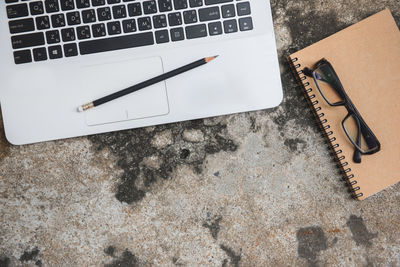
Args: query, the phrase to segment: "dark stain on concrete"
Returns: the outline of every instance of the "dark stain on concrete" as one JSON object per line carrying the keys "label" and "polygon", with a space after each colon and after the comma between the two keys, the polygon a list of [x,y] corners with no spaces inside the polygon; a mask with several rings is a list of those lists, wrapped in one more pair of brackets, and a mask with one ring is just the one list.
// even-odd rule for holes
{"label": "dark stain on concrete", "polygon": [[310,267],[311,266],[318,266],[318,262],[317,257],[320,252],[325,250],[328,248],[327,243],[327,239],[325,236],[324,232],[320,227],[316,226],[312,226],[310,227],[302,228],[298,230],[296,235],[298,242],[298,253],[299,257],[306,259]]}
{"label": "dark stain on concrete", "polygon": [[104,248],[104,253],[112,257],[114,257],[114,252],[115,254],[116,248],[113,246],[108,246],[105,250]]}
{"label": "dark stain on concrete", "polygon": [[[207,154],[213,154],[222,151],[228,151],[232,152],[237,150],[237,145],[231,140],[225,137],[226,133],[226,125],[221,124],[213,125],[205,125],[202,119],[166,125],[162,125],[154,127],[129,130],[91,136],[88,137],[97,151],[107,148],[118,158],[117,165],[124,171],[116,188],[115,196],[118,200],[129,204],[140,201],[151,188],[152,184],[159,179],[169,179],[171,174],[175,167],[181,164],[185,164],[191,167],[196,173],[201,173],[204,160]],[[161,148],[157,148],[152,145],[152,139],[159,133],[164,131],[171,131],[174,143]],[[204,141],[197,143],[191,143],[184,140],[181,134],[186,130],[194,130],[202,130],[205,136]],[[161,164],[159,168],[155,169],[146,168],[141,163],[144,159],[151,156],[155,156],[160,160]],[[139,179],[143,179],[144,186],[140,186]]]}
{"label": "dark stain on concrete", "polygon": [[173,257],[172,260],[173,264],[177,266],[183,266],[185,265],[179,262],[179,258],[177,257]]}
{"label": "dark stain on concrete", "polygon": [[105,267],[138,267],[139,265],[139,263],[137,257],[128,250],[125,250],[120,257],[112,261],[113,262],[109,264],[105,264]]}
{"label": "dark stain on concrete", "polygon": [[25,251],[22,256],[21,254],[20,261],[23,262],[29,261],[36,260],[37,256],[38,256],[40,251],[38,251],[40,250],[36,248],[31,251]]}
{"label": "dark stain on concrete", "polygon": [[222,263],[222,267],[227,267],[228,261],[228,259],[224,259]]}
{"label": "dark stain on concrete", "polygon": [[362,217],[358,217],[355,215],[351,215],[348,221],[347,220],[347,225],[352,233],[352,237],[358,246],[362,245],[366,247],[370,247],[372,245],[371,240],[377,237],[379,235],[376,233],[372,233],[368,231],[364,223],[364,221]]}
{"label": "dark stain on concrete", "polygon": [[186,149],[182,149],[180,153],[180,158],[183,159],[187,159],[190,155],[190,150]]}
{"label": "dark stain on concrete", "polygon": [[41,260],[37,260],[35,263],[35,265],[39,266],[40,267],[44,266],[43,265]]}
{"label": "dark stain on concrete", "polygon": [[[231,266],[238,267],[241,259],[241,255],[240,254],[236,254],[232,249],[222,244],[221,246],[220,244],[220,248],[225,251],[225,252],[230,259]],[[223,265],[224,267],[224,262]],[[225,265],[226,267],[226,262]],[[225,260],[224,261],[225,263]]]}
{"label": "dark stain on concrete", "polygon": [[222,217],[220,216],[216,216],[218,217],[209,220],[205,222],[204,222],[202,226],[209,229],[212,236],[215,240],[218,238],[218,234],[220,230],[220,226],[219,224],[222,219]]}
{"label": "dark stain on concrete", "polygon": [[1,256],[0,259],[0,267],[9,267],[11,262],[9,258],[5,256]]}
{"label": "dark stain on concrete", "polygon": [[253,133],[257,133],[261,128],[258,124],[257,126],[257,120],[255,116],[251,113],[249,113],[249,117],[251,125],[250,124],[250,129]]}
{"label": "dark stain on concrete", "polygon": [[295,152],[299,150],[302,151],[304,151],[306,144],[306,142],[304,140],[297,138],[293,139],[285,139],[284,144],[287,148],[288,147],[291,152]]}

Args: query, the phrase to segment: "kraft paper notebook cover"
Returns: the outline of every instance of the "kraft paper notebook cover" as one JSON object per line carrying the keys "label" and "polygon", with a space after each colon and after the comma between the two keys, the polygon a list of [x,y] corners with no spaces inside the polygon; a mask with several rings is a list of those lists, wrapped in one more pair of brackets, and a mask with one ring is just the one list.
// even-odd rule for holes
{"label": "kraft paper notebook cover", "polygon": [[[321,129],[325,132],[325,136],[329,139],[331,148],[335,150],[335,155],[354,196],[359,200],[364,199],[400,181],[400,32],[389,10],[384,10],[317,43],[289,56],[292,67],[316,116],[320,122]],[[381,143],[381,150],[373,155],[362,155],[362,162],[358,164],[353,162],[354,147],[347,138],[341,124],[342,121],[347,114],[345,107],[332,107],[327,104],[320,94],[312,78],[305,76],[302,72],[304,67],[312,68],[315,63],[325,57],[333,66],[341,81],[346,92],[364,119]]]}

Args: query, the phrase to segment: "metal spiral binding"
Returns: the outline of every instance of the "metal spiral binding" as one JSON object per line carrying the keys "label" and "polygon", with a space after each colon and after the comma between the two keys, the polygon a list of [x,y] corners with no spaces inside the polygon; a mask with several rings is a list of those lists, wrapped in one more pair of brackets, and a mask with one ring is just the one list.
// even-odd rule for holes
{"label": "metal spiral binding", "polygon": [[329,141],[331,147],[335,153],[336,158],[338,162],[338,166],[340,167],[344,174],[343,178],[347,183],[351,189],[350,188],[350,193],[356,198],[363,196],[363,193],[359,192],[361,188],[358,186],[354,186],[357,184],[357,180],[352,180],[355,176],[351,172],[351,168],[348,167],[349,163],[345,160],[345,156],[341,155],[343,151],[339,147],[339,143],[332,143],[336,141],[336,137],[330,137],[334,134],[332,130],[326,131],[331,128],[327,120],[322,118],[326,115],[321,112],[322,108],[320,106],[316,106],[319,104],[318,100],[313,99],[317,96],[311,92],[314,90],[310,87],[309,88],[310,84],[307,80],[307,76],[303,75],[303,70],[297,70],[301,67],[300,63],[295,64],[298,60],[297,56],[296,58],[290,59],[292,68],[295,73],[297,73],[297,77],[302,85],[303,85],[304,91],[307,96],[310,103],[314,108],[314,112],[316,116],[319,120],[319,125],[323,131],[325,135]]}

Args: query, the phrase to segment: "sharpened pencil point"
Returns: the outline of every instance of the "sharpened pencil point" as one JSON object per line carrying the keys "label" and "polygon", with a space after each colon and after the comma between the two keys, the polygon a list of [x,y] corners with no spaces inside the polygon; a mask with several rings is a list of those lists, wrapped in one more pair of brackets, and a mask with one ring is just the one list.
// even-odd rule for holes
{"label": "sharpened pencil point", "polygon": [[218,57],[220,55],[218,55],[214,56],[205,58],[205,61],[208,63]]}

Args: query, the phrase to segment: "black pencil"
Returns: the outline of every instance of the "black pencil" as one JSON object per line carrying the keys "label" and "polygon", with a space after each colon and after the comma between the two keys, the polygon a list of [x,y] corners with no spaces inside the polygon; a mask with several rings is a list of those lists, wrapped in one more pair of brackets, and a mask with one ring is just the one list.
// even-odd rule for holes
{"label": "black pencil", "polygon": [[78,111],[81,112],[103,104],[121,97],[139,90],[168,79],[188,71],[195,68],[199,67],[213,60],[219,56],[215,56],[211,57],[207,57],[196,61],[176,69],[163,74],[145,81],[135,85],[119,91],[98,99],[91,102],[78,107]]}

